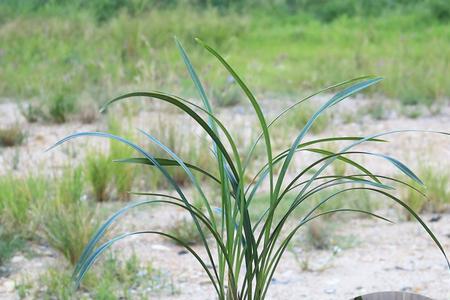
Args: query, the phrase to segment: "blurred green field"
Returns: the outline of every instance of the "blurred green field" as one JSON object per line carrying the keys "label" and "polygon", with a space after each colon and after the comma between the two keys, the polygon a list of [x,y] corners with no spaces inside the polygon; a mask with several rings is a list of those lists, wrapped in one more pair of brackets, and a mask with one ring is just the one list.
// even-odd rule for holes
{"label": "blurred green field", "polygon": [[[369,178],[367,171],[394,177],[378,177],[390,185],[403,181],[402,172],[411,177],[404,167],[394,174],[392,169],[363,157],[406,154],[425,187],[411,179],[395,186],[402,201],[429,219],[437,229],[443,240],[450,210],[449,168],[445,156],[449,147],[439,138],[392,138],[393,145],[369,138],[376,152],[350,151],[346,142],[355,142],[356,138],[333,138],[340,135],[365,136],[373,130],[387,131],[410,128],[444,131],[450,119],[447,111],[435,117],[450,100],[450,0],[34,0],[0,0],[0,159],[4,168],[0,176],[0,298],[44,299],[144,299],[186,293],[186,287],[202,290],[206,282],[195,272],[192,277],[176,278],[190,268],[179,245],[184,243],[197,248],[205,241],[194,222],[179,209],[168,213],[162,202],[153,208],[136,210],[108,230],[108,237],[140,228],[163,230],[176,238],[176,246],[156,238],[131,245],[117,248],[86,277],[79,291],[74,291],[71,271],[100,224],[118,208],[153,196],[162,196],[174,187],[184,193],[198,212],[210,215],[225,230],[220,233],[228,248],[232,230],[247,202],[250,222],[266,221],[268,205],[279,205],[273,216],[277,224],[294,205],[299,205],[291,218],[293,226],[316,206],[321,213],[344,208],[374,213],[385,212],[396,221],[412,220],[410,215],[386,202],[374,188],[389,188],[370,181],[355,180]],[[224,108],[243,103],[242,91],[214,57],[193,40],[198,36],[219,51],[244,79],[260,99],[294,99],[332,84],[363,75],[376,74],[387,79],[364,93],[370,100],[344,106],[315,120],[311,119],[321,102],[303,103],[268,130],[275,159],[272,163],[287,161],[286,181],[280,180],[278,195],[271,193],[267,169],[266,147],[262,142],[255,146],[252,158],[248,154],[260,132],[256,115],[240,107]],[[364,241],[368,247],[358,249],[370,258],[376,258],[380,248],[394,249],[378,243],[382,232],[400,233],[400,243],[393,244],[400,253],[391,257],[397,265],[411,249],[408,234],[417,237],[417,228],[406,231],[403,225],[379,231],[365,231],[368,226],[379,229],[378,223],[361,223],[353,217],[329,217],[325,223],[311,223],[289,247],[291,269],[279,273],[295,277],[294,269],[314,279],[336,272],[321,272],[332,267],[331,259],[318,268],[309,263],[310,256],[323,260],[316,250],[337,254]],[[174,35],[181,40],[204,83],[213,105],[221,108],[215,116],[223,121],[235,141],[225,142],[228,135],[217,134],[239,170],[235,176],[229,162],[218,168],[222,156],[214,153],[210,138],[173,107],[135,103],[110,109],[102,115],[98,111],[99,105],[114,96],[128,91],[156,89],[187,97],[197,95],[174,41]],[[135,141],[167,167],[167,174],[145,165],[124,164],[123,158],[136,156],[134,149],[117,141],[74,144],[43,154],[43,150],[72,131],[103,131]],[[191,166],[192,174],[166,162],[174,157],[151,138],[149,142],[131,127],[144,128]],[[423,279],[440,282],[435,261],[421,261]],[[301,129],[310,127],[309,132],[291,160],[284,155]],[[279,109],[292,103],[263,101],[262,107],[268,120],[273,120]],[[352,262],[341,274],[350,274],[362,260],[355,259],[355,252],[348,252],[336,265]],[[409,260],[422,260],[423,253],[433,253],[428,241]],[[388,270],[405,271],[377,261],[373,274]],[[273,170],[277,185],[283,169],[280,162]],[[361,235],[346,234],[348,220]],[[382,277],[377,276],[373,283],[368,276],[365,282],[373,289]],[[242,243],[238,242],[229,251],[238,253]],[[223,219],[228,207],[234,219]],[[208,234],[207,243],[220,235]],[[397,167],[403,163],[388,159]],[[425,111],[426,117],[413,121]],[[364,190],[359,186],[369,185],[372,189]],[[204,189],[205,199],[198,191]]]}
{"label": "blurred green field", "polygon": [[398,100],[405,104],[432,104],[446,101],[450,93],[449,75],[450,47],[450,2],[443,0],[413,1],[390,0],[374,1],[339,0],[319,1],[305,0],[265,1],[153,1],[149,0],[119,1],[57,1],[31,0],[19,1],[5,0],[0,3],[0,97],[21,101],[35,100],[76,112],[80,102],[102,102],[110,96],[132,89],[154,89],[180,93],[187,96],[195,94],[173,41],[173,36],[178,36],[187,48],[210,91],[220,89],[227,84],[227,73],[200,47],[195,45],[193,37],[199,37],[216,47],[236,68],[259,95],[301,95],[329,84],[365,74],[378,74],[387,79],[375,89],[382,96]]}

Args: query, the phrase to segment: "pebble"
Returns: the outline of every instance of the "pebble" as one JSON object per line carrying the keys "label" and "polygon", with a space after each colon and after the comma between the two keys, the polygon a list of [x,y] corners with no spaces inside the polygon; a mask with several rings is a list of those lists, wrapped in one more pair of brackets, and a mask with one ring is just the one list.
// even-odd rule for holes
{"label": "pebble", "polygon": [[437,216],[433,216],[429,221],[430,222],[437,222],[443,217],[440,215],[435,215]]}
{"label": "pebble", "polygon": [[2,286],[0,286],[0,291],[7,292],[13,292],[15,289],[15,282],[11,280],[8,280],[4,282]]}
{"label": "pebble", "polygon": [[178,252],[178,255],[185,255],[189,253],[187,250],[182,250]]}
{"label": "pebble", "polygon": [[171,250],[167,247],[159,244],[154,244],[156,245],[152,245],[151,247],[153,250],[162,251],[167,251]]}
{"label": "pebble", "polygon": [[284,285],[289,284],[290,281],[288,280],[279,280],[275,278],[272,278],[271,283],[274,284],[279,284]]}
{"label": "pebble", "polygon": [[26,259],[22,256],[18,255],[19,256],[14,256],[11,260],[12,263],[19,263],[25,260]]}
{"label": "pebble", "polygon": [[334,288],[328,288],[323,291],[327,294],[334,294],[336,293],[336,289]]}

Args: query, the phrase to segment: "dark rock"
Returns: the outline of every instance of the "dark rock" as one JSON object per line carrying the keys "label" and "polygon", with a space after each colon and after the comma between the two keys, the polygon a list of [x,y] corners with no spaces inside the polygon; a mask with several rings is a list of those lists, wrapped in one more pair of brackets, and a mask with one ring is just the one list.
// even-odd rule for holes
{"label": "dark rock", "polygon": [[184,255],[188,254],[188,251],[186,250],[182,250],[178,252],[178,255]]}
{"label": "dark rock", "polygon": [[435,215],[437,216],[433,216],[429,221],[430,222],[437,222],[443,217],[440,215]]}

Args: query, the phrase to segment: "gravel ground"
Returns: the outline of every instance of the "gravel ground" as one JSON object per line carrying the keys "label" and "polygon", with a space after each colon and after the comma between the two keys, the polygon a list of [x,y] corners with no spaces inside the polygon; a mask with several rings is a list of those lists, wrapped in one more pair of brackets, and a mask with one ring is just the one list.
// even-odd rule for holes
{"label": "gravel ground", "polygon": [[[442,255],[418,224],[410,222],[390,224],[368,219],[353,218],[339,226],[336,231],[357,241],[348,249],[308,251],[299,247],[285,256],[272,283],[268,299],[313,299],[318,300],[345,299],[370,292],[392,290],[417,292],[437,300],[450,299],[450,273]],[[63,165],[67,159],[80,159],[83,154],[82,148],[92,145],[108,145],[102,141],[80,141],[61,150],[45,153],[44,149],[65,135],[75,131],[105,129],[104,121],[87,125],[76,122],[71,122],[63,125],[41,124],[25,124],[28,138],[25,144],[16,148],[5,148],[0,151],[0,162],[4,167],[1,172],[10,172],[13,158],[19,156],[19,161],[14,172],[25,173],[43,169],[53,172]],[[173,277],[178,292],[174,295],[156,295],[155,299],[215,299],[213,291],[202,271],[193,258],[183,253],[181,248],[154,236],[134,238],[131,243],[119,243],[116,248],[128,254],[133,248],[143,261],[149,261]],[[392,136],[392,143],[372,145],[371,149],[400,158],[413,167],[423,162],[445,168],[449,167],[450,150],[448,137],[436,135],[424,135],[416,133]],[[450,130],[450,108],[445,106],[440,115],[409,119],[393,115],[386,120],[374,121],[369,118],[363,118],[345,125],[335,124],[319,136],[329,136],[333,134],[368,134],[384,131],[409,128],[432,130]],[[34,278],[50,266],[59,264],[62,260],[56,252],[44,246],[32,245],[36,256],[31,259],[20,253],[11,260],[7,274],[0,278],[0,299],[17,299],[13,286],[23,278]],[[165,227],[179,217],[180,212],[157,208],[138,212],[125,225],[138,228]],[[440,220],[429,224],[450,254],[450,214],[443,214]],[[25,123],[15,104],[1,103],[0,108],[1,124]],[[235,108],[221,113],[225,123],[231,120],[243,128],[252,123],[245,109]],[[155,112],[146,112],[136,117],[136,127],[143,127],[154,119]],[[372,170],[390,173],[393,169],[376,161],[364,161]],[[279,110],[278,105],[270,102],[264,106],[270,111]],[[308,262],[308,270],[302,270],[301,261]],[[340,111],[355,109],[350,105],[342,107]],[[304,156],[297,163],[308,160],[308,156]],[[432,216],[426,214],[425,219],[429,220]]]}

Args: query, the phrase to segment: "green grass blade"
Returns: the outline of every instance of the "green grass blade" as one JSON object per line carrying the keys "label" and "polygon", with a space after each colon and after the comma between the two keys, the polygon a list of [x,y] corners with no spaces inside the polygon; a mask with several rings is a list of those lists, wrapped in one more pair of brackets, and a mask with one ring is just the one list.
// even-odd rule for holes
{"label": "green grass blade", "polygon": [[154,234],[162,236],[174,240],[178,244],[182,246],[193,255],[196,260],[198,261],[210,280],[214,287],[219,297],[221,297],[221,293],[212,273],[209,270],[208,266],[196,252],[193,248],[186,244],[182,241],[171,235],[158,231],[147,230],[143,231],[138,231],[126,233],[116,237],[110,240],[99,247],[86,262],[86,263],[80,271],[75,279],[77,288],[83,279],[88,269],[92,266],[99,256],[115,243],[128,237],[139,235],[148,234]]}
{"label": "green grass blade", "polygon": [[211,138],[224,156],[225,159],[230,167],[235,178],[237,178],[238,174],[234,165],[234,164],[225,147],[222,143],[220,139],[203,119],[194,111],[191,108],[178,98],[159,92],[133,92],[115,98],[109,101],[102,107],[101,111],[103,111],[110,105],[114,103],[123,99],[138,97],[145,97],[151,99],[158,99],[169,103],[177,107],[183,111],[187,114],[200,125],[203,129]]}
{"label": "green grass blade", "polygon": [[[158,169],[164,176],[180,196],[183,201],[187,207],[192,207],[192,206],[187,199],[177,184],[164,167],[157,162],[153,156],[137,145],[121,137],[107,133],[99,132],[83,132],[79,133],[76,133],[68,136],[59,141],[47,150],[48,151],[68,141],[79,137],[86,136],[92,136],[112,139],[123,143],[129,146],[151,161]],[[190,209],[190,213],[201,237],[209,258],[215,274],[218,278],[217,270],[215,267],[215,263],[212,257],[210,248],[206,240],[206,238],[200,225],[195,214]]]}
{"label": "green grass blade", "polygon": [[190,179],[192,183],[200,195],[206,208],[207,208],[211,220],[214,225],[215,222],[214,214],[208,201],[205,195],[196,178],[180,157],[177,155],[169,148],[162,143],[156,138],[152,135],[144,131],[139,129],[139,131],[143,134],[150,140],[157,145],[162,149],[171,157],[175,160],[184,171]]}
{"label": "green grass blade", "polygon": [[[307,96],[301,99],[288,107],[281,112],[269,123],[267,127],[269,128],[276,122],[281,118],[288,112],[295,108],[295,107],[317,95],[348,84],[370,78],[374,78],[376,76],[362,76],[353,79],[344,81],[337,84],[332,85]],[[246,160],[243,165],[245,170],[246,169],[251,159],[253,153],[258,143],[264,134],[261,132],[253,143],[248,152]]]}
{"label": "green grass blade", "polygon": [[[141,164],[145,165],[154,166],[152,162],[145,158],[128,158],[124,159],[119,159],[113,160],[114,162],[123,163]],[[221,181],[216,177],[209,172],[195,165],[188,163],[185,162],[185,164],[188,168],[199,172],[204,175],[208,177],[219,184],[221,184]],[[167,167],[168,166],[173,166],[178,167],[180,166],[176,160],[161,158],[156,158],[156,159],[160,165]]]}
{"label": "green grass blade", "polygon": [[[266,145],[267,159],[269,163],[269,173],[272,174],[272,170],[271,164],[272,158],[272,150],[270,138],[265,118],[259,105],[256,99],[249,89],[238,75],[233,69],[225,60],[222,56],[209,46],[200,40],[196,39],[201,45],[217,58],[232,76],[239,85],[246,95],[250,101],[256,114],[260,124],[262,130],[264,134],[264,140]],[[257,262],[257,249],[254,244],[254,239],[249,217],[248,212],[244,211],[243,220],[244,223],[243,226],[246,237],[246,242],[249,243],[249,246],[244,248],[248,251],[247,254],[247,270],[253,267],[249,264],[249,260],[253,259],[255,265],[254,266],[257,272],[258,267]],[[270,177],[270,189],[272,194],[273,183],[272,175]]]}
{"label": "green grass blade", "polygon": [[298,135],[292,145],[285,159],[278,178],[275,189],[275,194],[277,198],[282,184],[289,165],[291,161],[294,154],[295,150],[301,142],[304,137],[307,133],[316,119],[328,108],[336,104],[350,96],[372,85],[377,83],[383,79],[380,78],[372,78],[374,79],[369,79],[362,82],[359,82],[339,92],[328,101],[309,119],[307,123]]}

